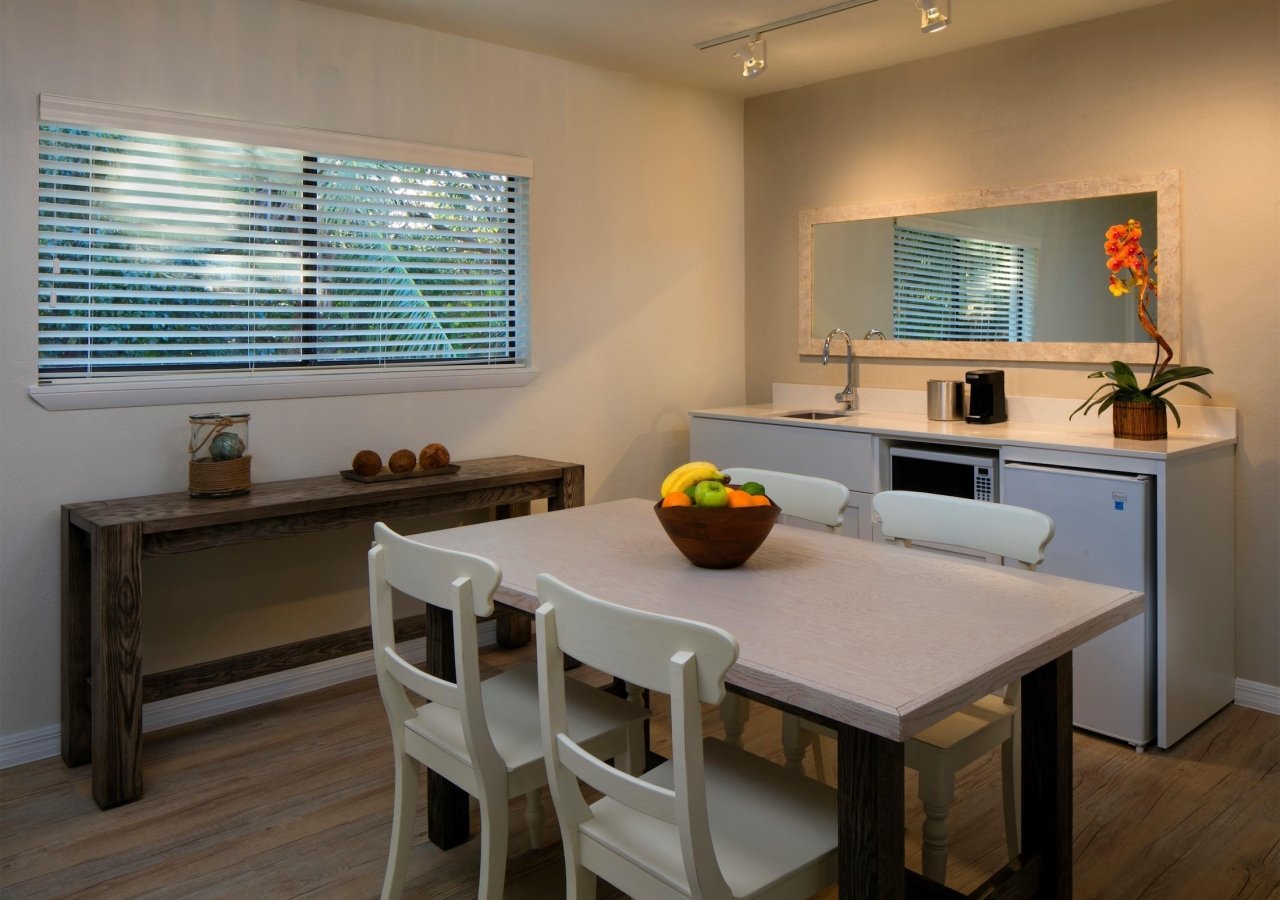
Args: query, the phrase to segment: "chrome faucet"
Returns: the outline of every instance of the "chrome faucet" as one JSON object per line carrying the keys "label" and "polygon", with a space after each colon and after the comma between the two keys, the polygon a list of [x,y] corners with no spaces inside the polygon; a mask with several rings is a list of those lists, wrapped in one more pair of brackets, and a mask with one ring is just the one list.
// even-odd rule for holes
{"label": "chrome faucet", "polygon": [[823,343],[822,360],[823,366],[829,362],[831,340],[834,335],[842,335],[846,343],[846,361],[847,377],[846,384],[843,390],[835,394],[835,400],[843,405],[844,410],[855,410],[853,374],[853,363],[854,353],[852,340],[848,332],[840,328],[835,328],[829,332]]}

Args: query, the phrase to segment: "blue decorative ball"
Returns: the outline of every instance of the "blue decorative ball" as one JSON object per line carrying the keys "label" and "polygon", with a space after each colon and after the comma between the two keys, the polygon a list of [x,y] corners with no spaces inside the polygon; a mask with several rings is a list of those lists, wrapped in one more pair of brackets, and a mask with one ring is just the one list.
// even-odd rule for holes
{"label": "blue decorative ball", "polygon": [[215,461],[225,461],[237,459],[243,456],[245,445],[243,441],[236,433],[225,432],[213,438],[210,445],[210,456]]}

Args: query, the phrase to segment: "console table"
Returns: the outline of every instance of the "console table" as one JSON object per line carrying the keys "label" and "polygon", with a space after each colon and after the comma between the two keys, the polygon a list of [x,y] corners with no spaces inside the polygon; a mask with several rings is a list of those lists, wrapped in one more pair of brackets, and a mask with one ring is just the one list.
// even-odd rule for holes
{"label": "console table", "polygon": [[[370,523],[385,519],[493,508],[500,519],[528,513],[531,500],[546,499],[551,510],[583,505],[584,471],[582,465],[520,456],[504,456],[459,462],[458,473],[369,483],[354,482],[335,475],[256,484],[248,495],[196,500],[183,492],[62,505],[61,676],[61,755],[69,767],[92,762],[93,799],[104,809],[136,800],[142,795],[141,716],[142,703],[369,649],[372,641],[366,628],[142,677],[141,638],[142,559]],[[518,627],[500,621],[500,638],[519,643]]]}

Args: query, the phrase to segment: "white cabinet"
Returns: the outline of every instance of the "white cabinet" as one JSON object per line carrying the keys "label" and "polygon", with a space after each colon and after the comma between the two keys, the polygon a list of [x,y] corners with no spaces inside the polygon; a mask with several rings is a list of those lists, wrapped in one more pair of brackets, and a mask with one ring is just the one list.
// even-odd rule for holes
{"label": "white cabinet", "polygon": [[847,535],[868,540],[872,538],[871,497],[876,483],[874,441],[871,434],[770,422],[751,422],[694,416],[690,424],[690,459],[709,460],[722,467],[750,467],[797,473],[827,478],[845,485],[851,492],[842,532]]}

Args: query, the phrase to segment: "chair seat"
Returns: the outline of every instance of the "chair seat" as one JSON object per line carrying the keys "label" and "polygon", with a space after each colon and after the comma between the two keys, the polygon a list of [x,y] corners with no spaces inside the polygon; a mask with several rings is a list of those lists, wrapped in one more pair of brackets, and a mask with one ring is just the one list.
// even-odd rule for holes
{"label": "chair seat", "polygon": [[[704,739],[705,780],[712,844],[724,878],[737,898],[757,897],[798,870],[812,868],[812,888],[793,882],[788,888],[797,896],[808,896],[836,880],[836,791],[716,739]],[[627,857],[631,862],[681,893],[688,894],[677,826],[637,812],[606,796],[591,805],[592,818],[579,826],[583,835]],[[646,773],[641,779],[666,788],[673,788],[674,768],[670,761]]]}
{"label": "chair seat", "polygon": [[[978,734],[991,730],[991,734],[1005,734],[994,742],[992,746],[998,746],[1008,735],[1012,725],[1000,730],[992,727],[1002,720],[1011,721],[1016,712],[1016,708],[995,695],[986,695],[968,706],[954,713],[912,737],[906,743],[916,742],[940,750],[948,750],[957,747]],[[833,739],[837,736],[834,730],[826,726],[802,719],[801,724],[803,730]]]}
{"label": "chair seat", "polygon": [[[951,749],[963,744],[975,735],[988,730],[1007,732],[1010,726],[1000,730],[993,727],[1000,721],[1011,721],[1016,712],[1016,708],[995,695],[987,695],[913,736],[912,740],[939,749]],[[1002,738],[994,742],[993,747],[1002,742]]]}
{"label": "chair seat", "polygon": [[[529,661],[486,680],[481,685],[482,704],[494,746],[506,764],[508,774],[533,765],[542,767],[544,763],[539,716],[536,662]],[[617,731],[620,726],[639,722],[648,717],[648,710],[572,679],[566,679],[566,698],[570,736],[587,747],[597,738]],[[417,716],[405,723],[407,729],[442,748],[461,762],[469,764],[459,711],[440,703],[429,703],[417,708]]]}

